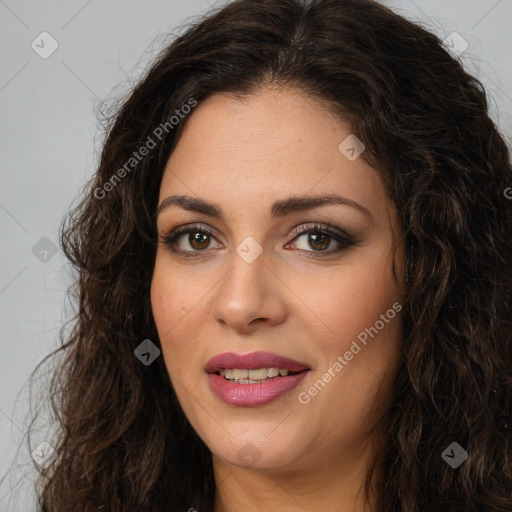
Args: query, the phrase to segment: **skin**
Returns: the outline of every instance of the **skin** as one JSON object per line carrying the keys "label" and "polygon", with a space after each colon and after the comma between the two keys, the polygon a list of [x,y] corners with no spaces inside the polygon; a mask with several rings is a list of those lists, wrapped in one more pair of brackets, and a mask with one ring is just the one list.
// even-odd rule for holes
{"label": "skin", "polygon": [[[399,275],[402,271],[404,249],[396,210],[377,171],[368,165],[362,156],[350,162],[337,147],[351,133],[350,126],[332,115],[315,99],[296,89],[266,87],[241,101],[220,93],[199,104],[188,117],[181,137],[166,166],[160,189],[159,204],[170,195],[189,195],[215,203],[225,214],[224,221],[171,204],[158,214],[157,229],[161,239],[174,227],[197,222],[215,232],[196,244],[189,234],[180,235],[180,249],[201,254],[197,258],[186,258],[159,242],[151,287],[151,301],[166,367],[180,403],[191,424],[212,452],[217,492],[214,512],[281,510],[363,511],[376,510],[374,494],[365,510],[362,488],[368,467],[381,442],[379,427],[371,432],[389,395],[389,388],[398,366],[402,334],[399,312],[340,371],[306,404],[299,402],[298,394],[307,391],[349,348],[360,333],[373,325],[396,301],[401,305],[402,293],[391,271],[394,247]],[[311,370],[299,386],[274,402],[258,407],[238,407],[225,404],[210,389],[204,367],[214,355],[229,351],[245,353],[264,349],[308,364]],[[367,208],[368,215],[349,205],[331,204],[274,218],[269,214],[272,202],[292,196],[331,194],[341,195]],[[314,223],[334,226],[352,236],[355,244],[328,255],[318,249],[323,245],[306,234],[295,234],[295,227]],[[236,248],[248,237],[253,237],[264,251],[250,264],[236,253]],[[341,247],[333,238],[324,243],[327,251]],[[238,457],[249,449],[253,455],[244,461]]]}

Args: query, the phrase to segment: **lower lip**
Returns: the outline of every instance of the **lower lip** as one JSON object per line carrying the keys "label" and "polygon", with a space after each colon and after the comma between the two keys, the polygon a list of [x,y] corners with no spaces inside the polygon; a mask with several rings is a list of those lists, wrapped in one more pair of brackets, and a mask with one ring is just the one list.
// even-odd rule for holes
{"label": "lower lip", "polygon": [[288,376],[277,377],[261,383],[247,384],[239,384],[233,383],[214,373],[208,374],[210,386],[215,395],[228,404],[241,407],[251,407],[265,405],[281,397],[294,388],[304,379],[308,372],[308,370],[296,374]]}

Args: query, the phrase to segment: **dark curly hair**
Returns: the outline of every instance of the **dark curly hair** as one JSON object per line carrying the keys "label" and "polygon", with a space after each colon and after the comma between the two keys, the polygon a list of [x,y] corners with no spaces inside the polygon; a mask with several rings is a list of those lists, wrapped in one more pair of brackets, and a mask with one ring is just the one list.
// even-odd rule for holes
{"label": "dark curly hair", "polygon": [[[159,346],[149,293],[158,239],[154,216],[163,170],[188,118],[175,125],[170,121],[184,107],[224,91],[240,99],[270,85],[294,87],[315,98],[346,122],[367,148],[363,156],[381,175],[398,210],[406,245],[406,285],[402,316],[404,337],[400,365],[391,397],[381,421],[386,446],[379,458],[385,477],[379,489],[378,512],[512,512],[512,342],[511,304],[512,202],[504,192],[512,185],[512,166],[508,146],[488,114],[488,100],[483,87],[444,47],[439,37],[372,0],[235,0],[192,24],[160,53],[127,98],[123,98],[109,115],[99,166],[79,204],[71,210],[61,226],[61,246],[78,274],[70,293],[77,302],[77,313],[61,332],[62,345],[49,356],[62,356],[48,390],[60,431],[53,444],[58,457],[38,477],[38,503],[42,512],[145,511],[213,510],[215,491],[211,454],[182,412],[161,357],[147,367],[134,356],[134,350],[146,337]],[[440,455],[455,439],[470,455],[457,470],[450,468]],[[125,165],[150,138],[157,144],[129,170]]]}

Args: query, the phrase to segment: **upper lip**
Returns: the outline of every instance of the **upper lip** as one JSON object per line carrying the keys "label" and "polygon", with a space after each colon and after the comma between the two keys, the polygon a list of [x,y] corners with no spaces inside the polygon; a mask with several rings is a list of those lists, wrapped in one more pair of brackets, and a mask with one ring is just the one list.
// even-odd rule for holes
{"label": "upper lip", "polygon": [[252,353],[239,354],[232,352],[228,352],[219,354],[210,359],[207,364],[205,370],[208,373],[214,373],[222,369],[249,369],[272,368],[286,369],[292,372],[299,372],[310,369],[306,364],[270,352],[258,351]]}

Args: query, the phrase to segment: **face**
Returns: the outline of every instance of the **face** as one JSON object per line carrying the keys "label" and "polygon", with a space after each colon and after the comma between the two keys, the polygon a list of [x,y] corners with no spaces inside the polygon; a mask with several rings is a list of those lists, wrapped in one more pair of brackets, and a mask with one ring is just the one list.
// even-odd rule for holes
{"label": "face", "polygon": [[[241,101],[224,94],[214,95],[195,108],[165,169],[160,189],[157,227],[160,239],[151,286],[151,301],[166,367],[184,413],[219,463],[268,469],[287,468],[335,467],[359,459],[368,449],[371,431],[385,402],[398,363],[401,338],[401,293],[392,271],[394,247],[398,271],[404,259],[397,214],[377,172],[358,155],[348,125],[334,117],[312,98],[293,89],[264,89]],[[219,374],[206,373],[218,368],[281,368],[287,377],[268,369],[263,383],[263,373],[235,373],[226,376],[250,379],[248,383],[234,383]],[[212,357],[229,352],[250,357],[243,359],[221,357],[217,366],[207,367]],[[260,359],[249,356],[261,351],[272,353]],[[301,363],[304,371],[277,356]]]}

